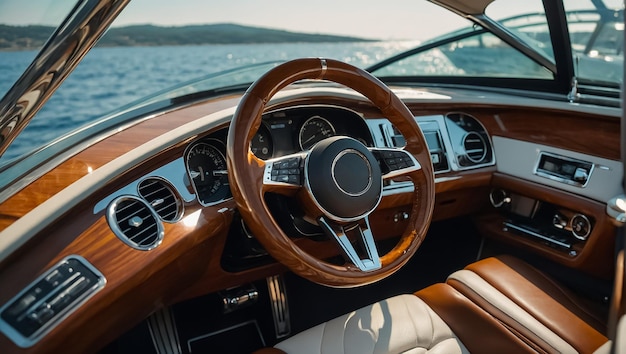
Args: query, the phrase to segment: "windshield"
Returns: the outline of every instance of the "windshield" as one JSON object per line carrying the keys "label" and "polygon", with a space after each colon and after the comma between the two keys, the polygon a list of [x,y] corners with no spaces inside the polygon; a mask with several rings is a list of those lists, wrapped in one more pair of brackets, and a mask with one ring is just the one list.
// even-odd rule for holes
{"label": "windshield", "polygon": [[[178,95],[210,90],[223,86],[244,88],[262,74],[263,70],[249,69],[261,63],[274,63],[300,57],[327,57],[341,60],[363,68],[376,67],[376,63],[390,61],[372,72],[380,77],[488,77],[514,79],[552,80],[555,74],[538,60],[520,52],[519,48],[466,19],[427,1],[411,0],[374,1],[368,0],[335,1],[321,0],[313,3],[272,0],[261,2],[238,0],[228,2],[189,0],[182,1],[132,0],[95,47],[87,55],[0,159],[1,164],[45,146],[79,127],[93,126],[97,121],[116,119],[131,108],[173,98]],[[0,4],[0,97],[5,93],[36,54],[35,47],[39,47],[66,13],[75,5],[72,1],[49,1],[47,7],[39,1],[9,0]],[[574,48],[581,77],[609,79],[621,68],[622,52],[611,41],[621,29],[616,24],[597,30],[598,16],[589,18],[581,9],[598,11],[591,1],[575,0],[565,2],[578,4],[571,9]],[[546,17],[540,0],[521,3],[513,0],[496,0],[487,9],[487,15],[497,20],[519,40],[548,61],[554,61]],[[36,8],[41,16],[19,16],[13,6]],[[624,15],[622,9],[612,14]],[[594,65],[599,60],[607,66]]]}

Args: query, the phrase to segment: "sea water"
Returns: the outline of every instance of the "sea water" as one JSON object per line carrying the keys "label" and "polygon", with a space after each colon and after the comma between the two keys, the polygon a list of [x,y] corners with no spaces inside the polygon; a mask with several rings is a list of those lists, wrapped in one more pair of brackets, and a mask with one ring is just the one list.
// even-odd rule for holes
{"label": "sea water", "polygon": [[[218,45],[150,47],[98,47],[93,49],[59,88],[4,155],[0,161],[6,161],[47,143],[68,132],[107,114],[124,105],[156,92],[208,74],[252,64],[278,60],[287,60],[302,57],[323,57],[336,59],[364,68],[400,52],[416,46],[417,42],[361,42],[357,43],[314,43]],[[25,51],[21,52],[0,52],[0,96],[4,95],[34,58],[37,52]]]}

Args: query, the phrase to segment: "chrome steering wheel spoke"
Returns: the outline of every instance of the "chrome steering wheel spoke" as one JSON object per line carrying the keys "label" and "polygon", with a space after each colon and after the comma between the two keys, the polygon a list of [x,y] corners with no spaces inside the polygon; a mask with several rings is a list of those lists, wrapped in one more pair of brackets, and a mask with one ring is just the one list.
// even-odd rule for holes
{"label": "chrome steering wheel spoke", "polygon": [[414,156],[405,150],[388,148],[368,148],[376,157],[380,165],[383,175],[383,179],[389,179],[409,174],[422,168],[420,164]]}
{"label": "chrome steering wheel spoke", "polygon": [[[345,258],[363,272],[373,271],[381,268],[381,264],[380,259],[373,235],[371,232],[368,218],[365,217],[356,223],[345,226],[327,220],[323,217],[319,217],[318,223],[327,235],[331,236],[337,242],[341,249]],[[353,244],[348,236],[352,235],[356,242]]]}

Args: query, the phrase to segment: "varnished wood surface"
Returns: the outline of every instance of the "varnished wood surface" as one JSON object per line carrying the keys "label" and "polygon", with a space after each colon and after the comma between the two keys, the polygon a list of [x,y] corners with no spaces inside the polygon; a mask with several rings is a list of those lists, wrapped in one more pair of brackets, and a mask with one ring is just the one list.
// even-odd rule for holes
{"label": "varnished wood surface", "polygon": [[72,157],[38,179],[0,205],[0,232],[17,219],[21,217],[60,191],[88,174],[90,170],[94,170],[154,138],[166,133],[174,128],[203,116],[234,105],[238,102],[239,97],[231,97],[216,100],[208,104],[198,104],[158,116],[140,123],[113,135],[97,143]]}
{"label": "varnished wood surface", "polygon": [[[27,350],[18,349],[4,336],[0,334],[0,352],[84,352],[105,344],[158,308],[185,299],[260,279],[287,270],[285,266],[278,263],[236,273],[225,272],[221,267],[220,261],[235,206],[232,200],[211,208],[201,208],[195,201],[186,205],[187,214],[200,210],[201,217],[197,227],[190,229],[179,223],[166,225],[165,243],[152,252],[133,251],[112,234],[102,214],[92,215],[93,205],[102,198],[147,172],[153,170],[182,155],[187,142],[180,142],[120,176],[109,185],[87,197],[85,201],[49,226],[39,235],[0,265],[0,304],[4,303],[50,266],[69,254],[81,254],[107,276],[108,286],[36,346]],[[537,252],[574,268],[603,277],[611,275],[612,238],[614,229],[603,214],[603,205],[569,194],[499,175],[492,180],[496,167],[491,167],[458,173],[445,173],[437,177],[451,177],[435,186],[434,220],[442,220],[462,215],[478,215],[477,221],[485,233]],[[619,159],[619,121],[611,117],[591,116],[562,111],[480,105],[465,106],[446,103],[410,104],[412,114],[444,114],[451,111],[463,111],[478,118],[491,134],[550,145],[611,159]],[[240,96],[229,96],[210,102],[197,104],[160,115],[115,134],[72,157],[38,179],[0,205],[0,231],[52,196],[88,174],[90,169],[96,169],[134,148],[183,124],[237,104]],[[594,216],[596,223],[593,234],[574,260],[529,241],[520,241],[501,234],[501,216],[489,210],[487,192],[493,186],[506,186]],[[415,220],[395,222],[394,215],[404,211],[421,213],[412,206],[412,193],[388,196],[382,200],[378,211],[371,216],[372,228],[380,238],[397,237]],[[367,118],[379,118],[383,114],[369,103],[328,96],[311,99],[300,98],[270,108],[309,103],[342,105],[362,113]],[[322,258],[337,254],[336,244],[300,240],[297,245],[313,256]]]}

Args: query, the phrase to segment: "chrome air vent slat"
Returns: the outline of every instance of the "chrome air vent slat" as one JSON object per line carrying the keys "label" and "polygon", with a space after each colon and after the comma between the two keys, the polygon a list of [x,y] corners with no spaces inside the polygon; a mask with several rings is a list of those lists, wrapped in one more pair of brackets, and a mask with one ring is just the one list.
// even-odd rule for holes
{"label": "chrome air vent slat", "polygon": [[162,241],[164,233],[163,226],[158,215],[151,206],[143,199],[130,195],[126,195],[117,198],[110,203],[107,212],[107,220],[112,230],[123,242],[132,247],[141,250],[149,250],[158,246]]}
{"label": "chrome air vent slat", "polygon": [[142,181],[138,186],[138,193],[152,206],[163,221],[168,222],[174,222],[179,220],[182,215],[182,202],[180,197],[175,192],[168,182],[160,178],[151,177]]}
{"label": "chrome air vent slat", "polygon": [[475,163],[481,163],[486,156],[487,152],[487,148],[486,144],[484,140],[478,133],[474,132],[469,132],[463,140],[463,146],[465,150],[466,155],[469,160]]}

